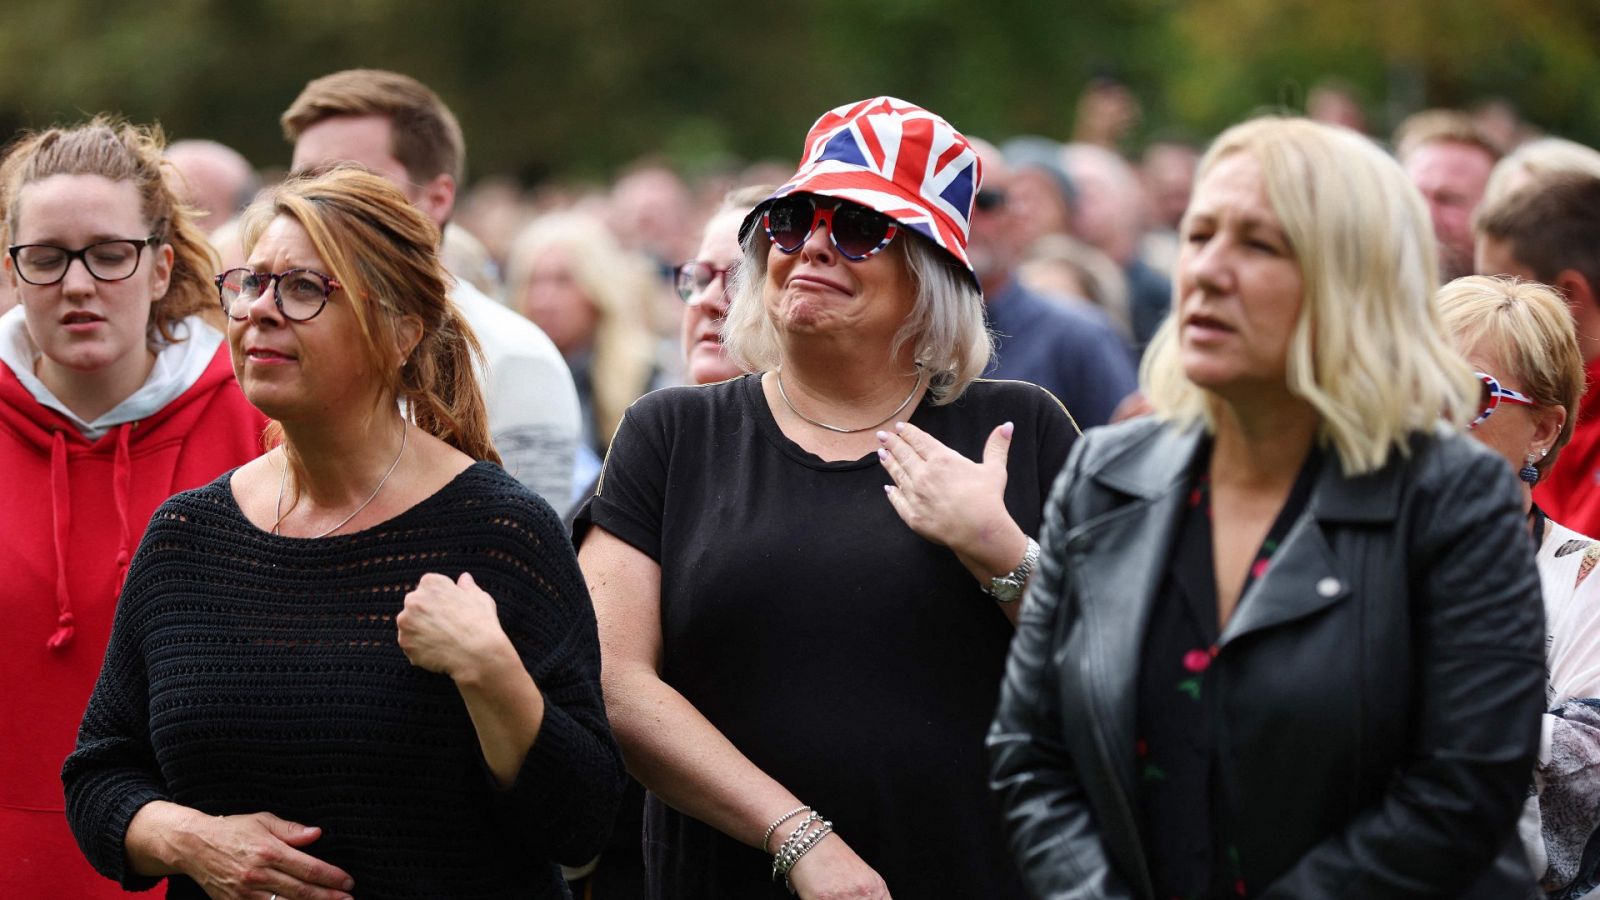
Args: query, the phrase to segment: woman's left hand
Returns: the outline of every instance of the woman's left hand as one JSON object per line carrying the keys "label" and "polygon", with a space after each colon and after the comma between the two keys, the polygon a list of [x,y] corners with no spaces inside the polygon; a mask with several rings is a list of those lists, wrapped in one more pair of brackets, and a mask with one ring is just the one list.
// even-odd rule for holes
{"label": "woman's left hand", "polygon": [[494,599],[477,586],[470,573],[463,573],[456,582],[436,572],[422,575],[416,588],[406,595],[402,612],[396,618],[399,645],[411,663],[426,670],[450,676],[459,681],[508,641],[500,624]]}
{"label": "woman's left hand", "polygon": [[969,460],[910,423],[896,423],[894,433],[878,431],[880,460],[895,483],[885,487],[889,500],[900,517],[920,536],[951,548],[981,582],[1009,572],[1022,560],[1028,540],[1005,507],[1004,493],[1007,481],[1007,458],[1014,427],[1009,421],[994,429],[985,445],[982,463]]}

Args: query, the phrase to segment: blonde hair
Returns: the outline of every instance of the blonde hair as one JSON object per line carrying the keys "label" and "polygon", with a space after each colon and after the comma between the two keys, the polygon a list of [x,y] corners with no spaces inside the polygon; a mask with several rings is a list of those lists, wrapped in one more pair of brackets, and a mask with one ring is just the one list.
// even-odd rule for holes
{"label": "blonde hair", "polygon": [[1543,175],[1558,172],[1578,172],[1600,177],[1600,152],[1585,145],[1561,138],[1548,137],[1534,140],[1524,144],[1498,162],[1492,171],[1479,207],[1481,213],[1499,206],[1514,190]]}
{"label": "blonde hair", "polygon": [[593,346],[591,380],[596,436],[602,447],[608,444],[628,407],[648,389],[654,363],[655,337],[646,324],[649,309],[644,305],[653,292],[647,260],[622,248],[609,228],[595,216],[570,211],[546,215],[529,224],[514,240],[508,259],[506,296],[510,306],[520,312],[524,292],[536,260],[554,250],[566,256],[573,281],[598,314]]}
{"label": "blonde hair", "polygon": [[[1286,387],[1320,413],[1320,439],[1334,446],[1346,475],[1357,475],[1381,468],[1395,449],[1407,454],[1409,434],[1431,431],[1442,416],[1462,426],[1474,410],[1480,384],[1446,339],[1431,297],[1437,285],[1435,243],[1426,206],[1397,163],[1370,141],[1348,130],[1299,118],[1265,117],[1234,126],[1217,138],[1200,163],[1197,184],[1223,157],[1246,152],[1260,165],[1267,195],[1302,273],[1303,301],[1288,347]],[[1141,370],[1142,388],[1158,415],[1177,422],[1212,421],[1217,397],[1187,380],[1181,361],[1176,316],[1169,316],[1153,340]]]}
{"label": "blonde hair", "polygon": [[[273,220],[283,215],[298,223],[350,302],[362,336],[360,351],[381,380],[380,403],[403,400],[411,422],[476,460],[501,461],[490,440],[486,411],[474,365],[483,357],[477,339],[449,296],[449,282],[438,258],[439,232],[431,220],[413,206],[389,180],[354,166],[340,166],[314,177],[294,177],[267,192],[242,214],[242,242],[247,255]],[[401,344],[397,325],[409,316],[422,325],[421,339],[401,366],[395,366],[394,352]],[[299,476],[299,460],[290,454]]]}
{"label": "blonde hair", "polygon": [[[914,305],[887,351],[891,359],[910,343],[916,361],[929,376],[928,394],[936,406],[956,400],[987,366],[993,351],[993,339],[983,319],[983,298],[964,270],[923,237],[902,226],[886,253],[907,267],[915,293]],[[782,351],[777,329],[765,307],[764,292],[770,243],[757,222],[743,238],[744,253],[732,285],[730,310],[722,325],[725,353],[739,368],[754,372],[768,371],[782,363]]]}
{"label": "blonde hair", "polygon": [[1541,474],[1548,472],[1573,433],[1585,387],[1585,372],[1573,322],[1563,299],[1547,285],[1505,277],[1470,276],[1456,279],[1442,287],[1434,298],[1446,329],[1460,347],[1486,345],[1497,353],[1508,371],[1489,374],[1517,381],[1540,407],[1562,407],[1568,415],[1548,455],[1534,463]]}
{"label": "blonde hair", "polygon": [[220,329],[224,323],[211,278],[216,268],[216,256],[168,178],[179,177],[163,155],[164,137],[159,125],[141,126],[100,114],[87,123],[27,134],[13,144],[0,165],[0,195],[5,218],[5,244],[13,242],[17,230],[21,188],[57,175],[95,175],[113,182],[129,182],[136,187],[149,233],[129,238],[157,237],[160,243],[173,247],[174,259],[167,292],[152,304],[148,326],[150,340],[177,341],[174,325],[189,315],[199,315]]}

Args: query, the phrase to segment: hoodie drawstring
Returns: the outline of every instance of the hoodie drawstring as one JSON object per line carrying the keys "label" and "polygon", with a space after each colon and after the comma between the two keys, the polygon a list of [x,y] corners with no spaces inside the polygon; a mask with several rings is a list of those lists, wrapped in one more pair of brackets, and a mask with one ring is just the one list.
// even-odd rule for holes
{"label": "hoodie drawstring", "polygon": [[[71,529],[71,498],[66,440],[60,430],[52,434],[51,461],[52,533],[54,544],[56,575],[57,627],[45,645],[52,650],[60,650],[73,640],[75,632],[74,618],[67,576],[68,552]],[[129,517],[131,485],[131,469],[130,432],[137,423],[126,423],[118,429],[113,472],[113,499],[119,521],[119,544],[115,560],[117,565],[116,592],[120,593],[131,559],[131,533]]]}
{"label": "hoodie drawstring", "polygon": [[56,600],[58,608],[57,628],[45,645],[51,650],[59,650],[72,640],[74,633],[73,619],[67,577],[67,546],[70,534],[71,514],[66,442],[60,430],[52,433],[51,464],[52,527],[56,568]]}
{"label": "hoodie drawstring", "polygon": [[131,472],[130,432],[137,426],[138,422],[129,422],[122,425],[119,429],[113,469],[113,495],[118,516],[120,537],[118,550],[115,560],[117,571],[115,593],[120,596],[131,560],[132,550],[129,516],[130,502]]}

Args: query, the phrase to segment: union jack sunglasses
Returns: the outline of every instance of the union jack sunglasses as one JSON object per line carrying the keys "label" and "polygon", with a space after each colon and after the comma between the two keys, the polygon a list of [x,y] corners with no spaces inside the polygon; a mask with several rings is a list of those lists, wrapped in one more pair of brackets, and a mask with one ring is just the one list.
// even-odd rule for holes
{"label": "union jack sunglasses", "polygon": [[1489,418],[1502,402],[1531,407],[1538,406],[1537,402],[1528,396],[1505,387],[1493,376],[1483,372],[1475,372],[1476,375],[1483,385],[1478,416],[1470,423],[1469,428],[1475,428]]}
{"label": "union jack sunglasses", "polygon": [[763,215],[763,226],[769,238],[779,250],[787,254],[798,252],[820,224],[826,224],[829,238],[840,254],[853,261],[862,261],[880,252],[890,244],[898,231],[898,226],[891,218],[864,206],[847,201],[821,198],[808,194],[793,194],[776,200]]}

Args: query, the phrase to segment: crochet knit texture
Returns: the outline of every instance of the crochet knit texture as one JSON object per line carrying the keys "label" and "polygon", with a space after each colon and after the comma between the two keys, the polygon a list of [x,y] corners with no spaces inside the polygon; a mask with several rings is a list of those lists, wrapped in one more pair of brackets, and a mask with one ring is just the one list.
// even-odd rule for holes
{"label": "crochet knit texture", "polygon": [[[306,851],[351,873],[357,897],[410,898],[566,897],[556,862],[581,864],[599,852],[623,786],[620,754],[608,728],[599,688],[599,655],[593,611],[570,543],[551,508],[492,465],[479,462],[412,509],[366,531],[324,539],[276,537],[252,525],[237,508],[227,473],[206,487],[174,496],[155,513],[129,573],[102,672],[65,771],[68,816],[77,840],[97,870],[135,890],[157,883],[128,869],[122,844],[128,823],[141,806],[161,798],[217,815],[265,812],[324,830]],[[547,704],[541,729],[514,785],[495,788],[462,699],[450,678],[411,666],[397,645],[394,618],[423,573],[437,572],[456,579],[465,570],[496,600],[501,621]],[[187,877],[172,876],[169,897],[205,896]]]}

